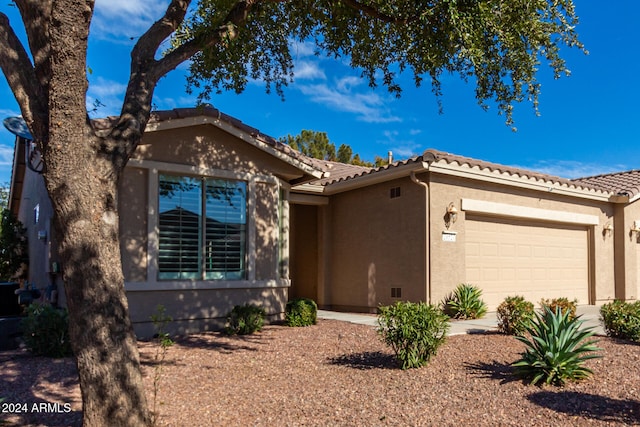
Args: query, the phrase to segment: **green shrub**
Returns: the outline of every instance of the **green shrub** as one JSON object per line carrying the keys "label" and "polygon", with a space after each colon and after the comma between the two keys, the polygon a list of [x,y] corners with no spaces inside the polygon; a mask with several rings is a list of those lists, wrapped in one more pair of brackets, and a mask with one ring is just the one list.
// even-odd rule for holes
{"label": "green shrub", "polygon": [[528,301],[522,296],[513,296],[506,298],[497,308],[498,330],[504,334],[513,335],[522,335],[526,330],[535,316],[534,304]]}
{"label": "green shrub", "polygon": [[442,304],[444,313],[450,317],[458,319],[477,319],[483,317],[487,311],[487,306],[482,299],[482,293],[481,289],[470,284],[460,284],[450,295],[446,297]]}
{"label": "green shrub", "polygon": [[25,342],[28,349],[35,354],[50,357],[64,357],[72,354],[68,329],[68,315],[66,309],[57,309],[48,304],[32,303],[26,309],[27,316],[22,320],[22,326]]}
{"label": "green shrub", "polygon": [[543,381],[547,384],[562,385],[568,380],[579,380],[587,377],[593,373],[589,368],[583,366],[584,361],[602,356],[591,353],[602,350],[594,346],[597,341],[584,341],[595,334],[591,328],[581,329],[582,321],[577,317],[572,317],[569,311],[561,311],[559,306],[554,313],[546,306],[542,314],[536,313],[536,317],[526,331],[531,335],[530,339],[524,336],[515,337],[526,345],[526,350],[521,359],[513,364],[516,375],[531,380],[532,385]]}
{"label": "green shrub", "polygon": [[225,332],[230,335],[238,334],[239,335],[247,335],[262,330],[266,314],[263,308],[248,304],[243,305],[245,306],[236,305],[227,316],[227,325],[225,329]]}
{"label": "green shrub", "polygon": [[287,326],[296,327],[307,326],[316,324],[317,320],[317,304],[313,300],[306,298],[299,298],[287,302],[285,309],[285,323]]}
{"label": "green shrub", "polygon": [[425,365],[436,352],[440,345],[444,343],[449,329],[449,319],[437,307],[425,303],[397,302],[393,305],[379,307],[378,322],[379,326],[377,330],[384,342],[392,348],[400,364],[402,369],[415,368]]}
{"label": "green shrub", "polygon": [[560,298],[548,299],[542,299],[540,302],[540,308],[544,311],[547,306],[551,312],[555,312],[558,307],[564,314],[567,310],[569,313],[569,318],[576,318],[577,300],[570,301],[565,296]]}
{"label": "green shrub", "polygon": [[624,339],[633,341],[640,342],[640,300],[633,303],[617,300],[603,305],[600,310],[601,319],[604,325],[606,334],[611,337]]}

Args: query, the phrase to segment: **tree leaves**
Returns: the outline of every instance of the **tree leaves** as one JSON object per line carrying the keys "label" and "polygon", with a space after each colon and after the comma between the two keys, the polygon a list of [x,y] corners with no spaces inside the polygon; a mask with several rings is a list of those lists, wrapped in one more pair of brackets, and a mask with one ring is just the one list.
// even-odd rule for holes
{"label": "tree leaves", "polygon": [[[513,103],[529,101],[537,113],[540,85],[535,77],[543,62],[551,67],[556,77],[569,73],[560,54],[560,47],[564,45],[586,51],[574,32],[578,21],[572,0],[494,0],[386,1],[380,0],[346,1],[320,0],[306,1],[294,0],[279,2],[256,2],[244,24],[237,27],[237,37],[205,49],[193,58],[188,84],[191,90],[198,89],[202,100],[214,93],[226,90],[242,91],[250,79],[264,81],[268,92],[273,86],[279,95],[291,80],[294,71],[290,51],[290,41],[313,41],[321,54],[335,58],[347,58],[350,66],[360,70],[371,87],[382,85],[398,97],[402,93],[397,77],[405,71],[411,73],[417,87],[427,78],[436,97],[442,97],[441,75],[457,74],[461,79],[475,83],[475,94],[480,106],[486,109],[492,101],[511,126]],[[195,15],[185,22],[174,39],[174,46],[195,37],[204,40],[225,23],[220,21],[235,4],[229,0],[201,0]]]}

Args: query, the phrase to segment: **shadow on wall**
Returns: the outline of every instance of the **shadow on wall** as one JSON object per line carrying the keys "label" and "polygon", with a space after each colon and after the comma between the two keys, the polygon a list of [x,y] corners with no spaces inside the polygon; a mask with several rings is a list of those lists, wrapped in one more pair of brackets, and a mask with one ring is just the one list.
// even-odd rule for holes
{"label": "shadow on wall", "polygon": [[148,292],[128,292],[130,313],[138,338],[143,339],[152,337],[156,332],[155,328],[150,319],[159,304],[165,307],[167,315],[174,320],[166,327],[166,331],[173,336],[183,336],[193,333],[208,331],[218,331],[224,328],[226,323],[226,317],[235,305],[251,304],[264,308],[267,313],[266,323],[273,323],[281,320],[287,300],[286,288],[265,288],[261,289],[212,289]]}
{"label": "shadow on wall", "polygon": [[[280,259],[280,232],[279,186],[270,177],[279,177],[285,180],[294,178],[301,173],[292,166],[213,126],[204,125],[171,130],[147,133],[133,158],[140,160],[152,160],[173,165],[187,165],[193,168],[189,174],[159,170],[160,174],[197,175],[202,171],[212,171],[215,175],[208,178],[229,180],[260,176],[268,179],[259,178],[246,187],[247,226],[244,263],[246,279],[273,283],[280,278],[281,265],[286,265],[287,260]],[[161,291],[127,291],[131,317],[139,337],[150,337],[155,332],[150,317],[160,303],[174,320],[168,331],[176,336],[198,331],[215,330],[224,327],[227,313],[235,306],[249,303],[263,307],[268,315],[268,321],[280,320],[287,300],[287,289],[278,287],[242,289],[186,289],[192,286],[192,281],[184,280],[185,289]],[[148,200],[148,171],[135,166],[128,168],[126,182],[120,189],[121,247],[125,282],[147,283],[148,205],[155,206],[158,201]],[[211,219],[207,213],[207,221],[214,220],[229,227],[235,224],[218,217]],[[253,234],[249,228],[250,222],[254,225]],[[211,194],[207,191],[207,200]]]}

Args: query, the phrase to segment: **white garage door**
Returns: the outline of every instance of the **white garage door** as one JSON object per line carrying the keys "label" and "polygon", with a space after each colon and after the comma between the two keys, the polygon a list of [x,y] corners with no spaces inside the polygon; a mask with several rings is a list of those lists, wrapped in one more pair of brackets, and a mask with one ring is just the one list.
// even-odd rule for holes
{"label": "white garage door", "polygon": [[479,286],[483,291],[483,297],[490,310],[494,310],[506,296],[521,295],[538,306],[539,301],[543,298],[566,297],[570,299],[577,298],[579,304],[589,304],[588,237],[586,227],[525,222],[468,215],[465,226],[466,232],[466,282]]}

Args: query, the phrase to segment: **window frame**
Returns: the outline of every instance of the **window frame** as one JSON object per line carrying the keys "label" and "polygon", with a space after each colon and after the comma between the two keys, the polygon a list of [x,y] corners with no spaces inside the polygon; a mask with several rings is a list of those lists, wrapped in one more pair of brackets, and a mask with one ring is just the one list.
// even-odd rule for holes
{"label": "window frame", "polygon": [[[179,224],[172,230],[170,225],[163,230],[162,223],[162,205],[170,206],[174,204],[171,197],[165,197],[160,190],[157,197],[158,213],[158,262],[157,281],[186,280],[245,280],[247,273],[247,191],[248,187],[247,182],[243,180],[214,177],[198,176],[162,172],[158,174],[158,185],[159,189],[174,179],[177,186],[185,185],[192,187],[175,195],[181,200],[176,207],[165,212],[178,211],[171,215],[178,218]],[[226,217],[230,206],[233,211],[233,200],[239,196],[240,207],[232,224],[238,224],[238,233],[240,241],[237,251],[240,255],[236,258],[231,258],[229,262],[238,265],[238,269],[228,270],[225,264],[230,257],[226,241],[229,236],[227,229],[231,223],[215,220],[214,211]],[[182,239],[167,242],[168,247],[163,248],[163,234],[177,233],[181,236],[189,231],[189,223],[191,223],[191,233],[198,235],[185,244]],[[229,201],[228,205],[215,203],[219,198],[209,196],[210,192],[220,191],[225,194],[228,188],[232,192],[222,195]],[[179,261],[171,261],[163,262],[163,253],[170,253],[174,251],[179,253]],[[221,235],[223,249],[212,250],[216,235]],[[215,222],[221,224],[223,234],[217,234]],[[183,250],[192,255],[183,264]],[[216,257],[218,264],[223,263],[223,268],[213,268]],[[176,221],[172,216],[168,221]],[[163,271],[163,263],[168,268]],[[195,214],[195,219],[188,219]],[[173,245],[177,249],[170,249]],[[175,265],[174,271],[170,268]],[[186,218],[184,224],[182,218]],[[186,226],[187,230],[182,229]]]}
{"label": "window frame", "polygon": [[[289,287],[291,283],[288,273],[288,266],[285,261],[285,277],[278,277],[262,279],[256,279],[256,224],[255,220],[256,210],[256,185],[263,182],[284,189],[285,203],[284,215],[286,224],[288,220],[288,197],[290,185],[275,176],[252,172],[223,170],[199,165],[188,165],[141,159],[131,159],[128,163],[127,168],[146,170],[147,204],[147,238],[146,269],[145,280],[125,283],[125,289],[129,292],[135,292],[206,289],[237,289],[276,288]],[[242,280],[201,280],[197,279],[159,281],[157,278],[158,266],[158,175],[163,173],[168,174],[186,175],[246,181],[247,185],[246,203],[247,213],[246,248],[246,278]],[[285,253],[288,260],[288,247],[289,231],[287,226],[284,236],[286,248]]]}

